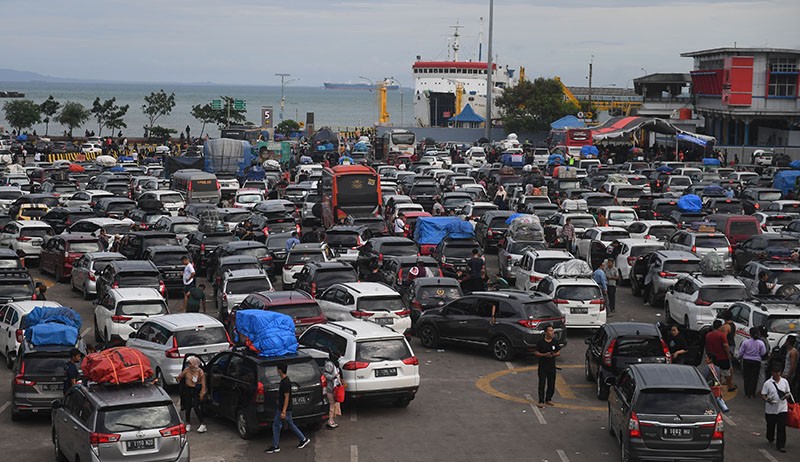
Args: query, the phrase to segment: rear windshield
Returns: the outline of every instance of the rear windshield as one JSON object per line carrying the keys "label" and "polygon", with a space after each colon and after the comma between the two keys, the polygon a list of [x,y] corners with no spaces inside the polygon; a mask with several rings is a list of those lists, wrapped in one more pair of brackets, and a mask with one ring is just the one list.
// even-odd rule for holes
{"label": "rear windshield", "polygon": [[416,298],[423,302],[424,302],[430,299],[440,299],[445,301],[449,301],[455,299],[460,298],[462,294],[459,286],[424,286],[417,291]]}
{"label": "rear windshield", "polygon": [[377,340],[356,342],[356,361],[371,362],[376,362],[388,360],[401,360],[410,357],[411,353],[404,339],[383,339]]}
{"label": "rear windshield", "polygon": [[37,208],[22,208],[20,211],[20,216],[38,218],[43,216],[47,213],[47,209]]}
{"label": "rear windshield", "polygon": [[616,197],[621,198],[636,198],[642,194],[642,190],[639,188],[619,188],[616,193]]}
{"label": "rear windshield", "polygon": [[737,235],[751,235],[758,234],[758,226],[755,221],[735,220],[730,223],[730,233]]}
{"label": "rear windshield", "polygon": [[688,390],[684,389],[664,390],[652,390],[644,389],[640,394],[634,408],[636,413],[641,414],[690,415],[698,416],[711,414],[712,416],[716,414],[716,405],[710,391],[706,390]]}
{"label": "rear windshield", "polygon": [[158,273],[122,273],[119,278],[119,285],[123,287],[137,287],[158,286],[160,278]]}
{"label": "rear windshield", "polygon": [[174,335],[179,347],[198,346],[226,343],[228,342],[227,336],[224,328],[220,326],[194,330],[184,330],[175,332]]}
{"label": "rear windshield", "polygon": [[799,246],[798,240],[794,239],[772,239],[768,241],[767,247],[779,247],[791,250]]}
{"label": "rear windshield", "polygon": [[160,201],[164,204],[169,204],[183,202],[183,197],[179,194],[164,194],[160,196]]}
{"label": "rear windshield", "polygon": [[526,316],[530,319],[543,319],[560,318],[562,315],[559,309],[551,301],[546,303],[526,303],[522,305]]}
{"label": "rear windshield", "polygon": [[596,225],[596,223],[594,219],[590,217],[572,217],[572,223],[575,228],[588,228],[592,227]]}
{"label": "rear windshield", "polygon": [[615,355],[619,357],[661,357],[665,355],[660,338],[639,338],[635,337],[631,338],[622,337],[617,340],[615,348]]}
{"label": "rear windshield", "polygon": [[601,234],[601,241],[613,241],[618,239],[622,239],[630,237],[629,232],[625,231],[606,231]]}
{"label": "rear windshield", "polygon": [[398,296],[384,296],[380,297],[365,297],[358,300],[357,308],[362,311],[393,311],[402,310],[405,308],[401,298]]}
{"label": "rear windshield", "polygon": [[268,249],[265,247],[254,247],[248,248],[238,250],[234,253],[237,255],[252,256],[260,259],[261,258],[266,257],[268,253]]}
{"label": "rear windshield", "polygon": [[663,249],[663,246],[633,246],[630,251],[630,256],[637,257],[649,253],[662,249]]}
{"label": "rear windshield", "polygon": [[122,202],[118,202],[116,203],[112,203],[108,205],[107,210],[108,212],[129,211],[134,209],[136,205],[134,203]]}
{"label": "rear windshield", "polygon": [[703,248],[724,248],[729,246],[729,241],[725,237],[721,236],[696,236],[695,241],[695,246]]}
{"label": "rear windshield", "polygon": [[475,217],[479,217],[488,212],[491,211],[497,210],[497,207],[474,207],[472,211],[472,216]]}
{"label": "rear windshield", "polygon": [[732,202],[718,201],[713,205],[717,212],[722,213],[731,213],[736,214],[742,212],[743,208],[742,204],[739,202]]}
{"label": "rear windshield", "polygon": [[800,317],[796,315],[783,315],[785,316],[778,315],[776,316],[769,316],[767,323],[767,331],[781,334],[796,333],[800,333]]}
{"label": "rear windshield", "polygon": [[171,227],[170,232],[178,234],[190,234],[198,231],[199,225],[195,223],[178,223],[180,224],[175,224]]}
{"label": "rear windshield", "polygon": [[86,241],[80,242],[73,242],[69,244],[69,252],[76,252],[81,253],[96,252],[101,250],[98,242],[92,241]]}
{"label": "rear windshield", "polygon": [[679,177],[672,177],[670,182],[669,183],[670,185],[675,186],[687,186],[691,185],[691,181],[689,178]]}
{"label": "rear windshield", "polygon": [[555,293],[556,298],[577,301],[585,301],[589,300],[602,299],[600,288],[593,286],[562,286],[557,289],[556,294]]}
{"label": "rear windshield", "polygon": [[571,189],[576,189],[580,188],[580,182],[576,180],[572,180],[564,181],[566,180],[562,180],[558,182],[558,189],[562,190]]}
{"label": "rear windshield", "polygon": [[[0,279],[0,291],[4,296],[13,297],[21,297],[28,296],[33,294],[33,284],[29,281],[25,282],[17,280]],[[17,263],[12,260],[2,260],[2,262],[8,261],[13,263]],[[7,266],[3,265],[2,267],[17,267],[15,266]]]}
{"label": "rear windshield", "polygon": [[419,194],[427,195],[438,194],[439,189],[436,185],[428,184],[424,184],[420,185],[416,185],[412,187],[410,191],[410,195],[421,195]]}
{"label": "rear windshield", "polygon": [[0,200],[13,200],[18,198],[22,195],[22,191],[0,191]]}
{"label": "rear windshield", "polygon": [[468,204],[472,202],[472,199],[468,197],[448,197],[450,198],[445,198],[442,205],[445,206],[463,206]]}
{"label": "rear windshield", "polygon": [[246,194],[241,194],[236,197],[236,202],[246,204],[250,204],[257,203],[263,200],[263,195],[258,193],[250,193]]}
{"label": "rear windshield", "polygon": [[271,289],[268,279],[265,276],[260,278],[244,279],[234,279],[227,282],[226,289],[226,293],[233,294],[248,294],[255,292],[267,291]]}
{"label": "rear windshield", "polygon": [[648,235],[654,236],[658,238],[667,238],[674,234],[677,228],[673,226],[652,226],[648,231]]}
{"label": "rear windshield", "polygon": [[41,228],[25,227],[20,231],[20,235],[24,237],[39,237],[52,236],[54,233],[52,229],[48,227],[49,228]]}
{"label": "rear windshield", "polygon": [[355,271],[351,269],[350,270],[338,268],[337,269],[323,270],[317,271],[316,276],[316,281],[319,285],[328,286],[338,283],[342,283],[357,282],[357,277]]}
{"label": "rear windshield", "polygon": [[103,227],[109,235],[126,234],[131,230],[131,225],[127,224],[121,224],[117,225],[107,225],[103,226]]}
{"label": "rear windshield", "polygon": [[449,244],[445,246],[442,252],[444,256],[458,258],[470,258],[472,255],[472,250],[478,247],[475,243],[471,243],[461,244]]}
{"label": "rear windshield", "polygon": [[291,252],[288,257],[287,264],[304,264],[310,262],[318,262],[325,261],[322,252],[318,251],[314,252]]}
{"label": "rear windshield", "polygon": [[663,263],[663,269],[665,272],[690,273],[699,271],[699,260],[695,261],[689,261],[685,262],[681,261],[668,261]]}
{"label": "rear windshield", "polygon": [[176,266],[182,264],[181,260],[183,257],[189,255],[185,252],[158,252],[151,256],[150,259],[156,266]]}
{"label": "rear windshield", "polygon": [[622,221],[626,222],[633,221],[637,219],[635,212],[609,212],[608,217],[609,220]]}
{"label": "rear windshield", "polygon": [[110,433],[118,433],[144,430],[149,429],[160,429],[170,427],[180,422],[177,412],[173,404],[169,403],[139,403],[119,408],[108,408],[101,410],[98,414],[98,426],[104,431]]}
{"label": "rear windshield", "polygon": [[489,222],[489,227],[493,229],[507,229],[509,225],[505,222],[507,221],[507,217],[498,217],[493,219],[492,219],[490,223]]}
{"label": "rear windshield", "polygon": [[771,271],[769,280],[773,280],[779,284],[783,285],[792,284],[800,284],[800,271],[785,271],[780,270],[776,271]]}
{"label": "rear windshield", "polygon": [[657,213],[661,215],[669,215],[672,211],[676,209],[677,207],[676,203],[672,202],[670,203],[659,203],[654,206],[653,210]]}
{"label": "rear windshield", "polygon": [[68,219],[73,223],[79,220],[87,218],[92,218],[96,217],[95,213],[90,211],[85,211],[87,212],[80,211],[82,212],[75,212],[69,213],[69,217]]}
{"label": "rear windshield", "polygon": [[[628,182],[632,185],[640,186],[643,185],[649,184],[648,178],[644,177],[628,177]],[[641,193],[641,189],[639,189],[638,192]],[[634,196],[630,196],[631,197],[636,197]],[[624,197],[628,197],[628,196],[624,196]]]}
{"label": "rear windshield", "polygon": [[766,191],[764,192],[760,192],[758,195],[758,200],[761,201],[776,201],[781,199],[781,192],[777,191],[771,192],[773,191]]}
{"label": "rear windshield", "polygon": [[244,221],[251,213],[244,211],[242,212],[232,212],[222,215],[221,218],[225,221],[231,223],[235,222],[238,223]]}
{"label": "rear windshield", "polygon": [[209,179],[199,179],[191,181],[191,186],[190,190],[196,192],[205,192],[216,191],[220,188],[217,182],[213,177]]}
{"label": "rear windshield", "polygon": [[538,273],[542,273],[546,274],[557,264],[566,261],[570,260],[570,258],[537,258],[534,262],[533,266],[533,270]]}
{"label": "rear windshield", "polygon": [[384,243],[381,247],[381,251],[384,255],[397,256],[410,256],[417,255],[418,251],[416,245],[412,242],[399,242],[397,243]]}
{"label": "rear windshield", "polygon": [[[233,239],[232,235],[229,234],[225,235],[221,235],[205,236],[202,242],[207,245],[218,245],[226,243],[232,241]],[[165,245],[174,244],[174,239],[172,242],[169,242]],[[159,244],[152,244],[155,245],[161,245]]]}
{"label": "rear windshield", "polygon": [[125,315],[154,315],[165,314],[167,313],[165,302],[149,301],[128,302],[118,305],[117,309],[118,313]]}
{"label": "rear windshield", "polygon": [[[291,378],[292,382],[300,384],[306,384],[310,382],[317,383],[320,379],[320,372],[314,365],[313,361],[298,363],[289,363],[287,372]],[[260,376],[269,383],[276,384],[280,383],[281,378],[278,374],[275,364],[260,367]]]}
{"label": "rear windshield", "polygon": [[27,355],[24,358],[24,369],[26,375],[55,375],[61,377],[64,375],[64,366],[69,357],[68,352],[48,352],[47,356]]}
{"label": "rear windshield", "polygon": [[595,207],[610,206],[614,204],[614,198],[610,196],[591,196],[586,198],[586,202],[588,207]]}
{"label": "rear windshield", "polygon": [[329,245],[339,247],[353,247],[357,246],[358,242],[358,238],[359,234],[355,232],[330,231],[326,233],[326,240]]}
{"label": "rear windshield", "polygon": [[745,300],[749,298],[744,287],[731,286],[729,287],[712,287],[700,288],[699,297],[703,300],[710,302],[731,302]]}
{"label": "rear windshield", "polygon": [[793,217],[787,216],[766,216],[766,223],[773,226],[785,226],[789,224],[793,219]]}
{"label": "rear windshield", "polygon": [[269,237],[266,242],[266,246],[270,249],[274,250],[279,249],[283,250],[286,246],[286,242],[289,236],[275,236],[273,237]]}
{"label": "rear windshield", "polygon": [[315,303],[308,303],[306,304],[279,305],[268,307],[267,310],[281,313],[294,318],[304,318],[321,317],[322,313],[320,307]]}

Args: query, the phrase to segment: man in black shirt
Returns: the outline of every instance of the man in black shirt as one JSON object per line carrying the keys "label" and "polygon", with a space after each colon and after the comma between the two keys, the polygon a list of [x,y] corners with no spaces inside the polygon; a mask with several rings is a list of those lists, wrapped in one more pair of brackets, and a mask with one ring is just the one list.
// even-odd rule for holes
{"label": "man in black shirt", "polygon": [[280,443],[280,433],[285,419],[287,427],[299,438],[298,448],[303,448],[307,446],[310,441],[293,422],[292,417],[292,411],[293,407],[292,400],[292,385],[291,381],[287,375],[288,367],[287,363],[281,363],[277,365],[277,370],[281,379],[276,407],[276,413],[273,425],[273,445],[264,451],[267,453],[275,453],[280,452],[279,441]]}
{"label": "man in black shirt", "polygon": [[534,355],[538,358],[538,407],[543,408],[545,404],[552,406],[552,398],[555,391],[556,369],[556,357],[560,356],[560,347],[557,341],[554,337],[554,327],[548,324],[543,327],[544,333],[544,338],[537,343]]}
{"label": "man in black shirt", "polygon": [[70,388],[74,386],[78,383],[80,377],[77,365],[81,360],[82,353],[77,348],[73,348],[70,352],[70,359],[64,366],[64,376],[63,393],[66,395]]}
{"label": "man in black shirt", "polygon": [[467,263],[469,275],[469,283],[471,291],[480,291],[485,290],[483,277],[484,275],[485,261],[479,257],[479,252],[477,248],[472,250],[472,258],[469,259]]}
{"label": "man in black shirt", "polygon": [[684,355],[688,352],[688,345],[677,325],[673,325],[670,331],[670,335],[668,343],[668,348],[672,358],[672,363],[677,364],[684,364],[686,359]]}
{"label": "man in black shirt", "polygon": [[767,295],[771,294],[776,284],[768,282],[769,276],[769,272],[764,271],[759,274],[759,281],[757,286],[759,295]]}

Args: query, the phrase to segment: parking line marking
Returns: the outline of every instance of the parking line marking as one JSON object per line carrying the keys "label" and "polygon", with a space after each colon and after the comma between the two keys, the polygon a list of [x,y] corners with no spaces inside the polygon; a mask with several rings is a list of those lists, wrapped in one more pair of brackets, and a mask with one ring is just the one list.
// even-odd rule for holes
{"label": "parking line marking", "polygon": [[356,422],[358,418],[357,413],[358,412],[354,409],[352,409],[351,412],[350,418],[351,422]]}
{"label": "parking line marking", "polygon": [[525,398],[536,416],[539,423],[543,425],[547,424],[545,419],[539,408],[535,404],[533,399],[530,394],[525,394]]}
{"label": "parking line marking", "polygon": [[81,332],[81,337],[85,337],[89,332],[91,329],[92,328],[88,327]]}
{"label": "parking line marking", "polygon": [[564,450],[558,449],[556,451],[560,458],[562,462],[570,462],[570,461],[565,452]]}
{"label": "parking line marking", "polygon": [[770,462],[778,462],[777,459],[772,456],[767,450],[763,449],[759,449],[759,452]]}
{"label": "parking line marking", "polygon": [[350,458],[351,462],[358,462],[358,450],[357,445],[351,445],[350,448]]}
{"label": "parking line marking", "polygon": [[10,402],[6,401],[1,407],[0,405],[0,414],[1,414],[9,407],[10,403]]}
{"label": "parking line marking", "polygon": [[508,361],[506,361],[505,364],[508,370],[512,371],[512,374],[515,375],[518,373],[514,370],[514,367],[512,363]]}
{"label": "parking line marking", "polygon": [[723,413],[722,415],[724,422],[731,426],[735,427],[737,425],[732,419]]}
{"label": "parking line marking", "polygon": [[570,387],[566,382],[561,375],[556,375],[556,381],[555,386],[557,391],[562,398],[567,399],[576,399],[575,395],[570,388]]}

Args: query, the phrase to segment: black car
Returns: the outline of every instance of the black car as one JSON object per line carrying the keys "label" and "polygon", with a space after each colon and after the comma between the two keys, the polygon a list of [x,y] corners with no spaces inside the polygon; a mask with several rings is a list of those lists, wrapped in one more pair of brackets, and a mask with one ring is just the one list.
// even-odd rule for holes
{"label": "black car", "polygon": [[413,202],[422,205],[424,210],[429,212],[433,209],[433,205],[440,197],[441,191],[438,185],[434,182],[421,182],[417,181],[412,185],[408,193]]}
{"label": "black car", "polygon": [[50,225],[53,229],[55,234],[60,234],[71,225],[81,219],[97,217],[94,211],[89,206],[77,206],[75,207],[59,207],[51,208],[40,220]]}
{"label": "black car", "polygon": [[288,365],[288,374],[292,381],[293,419],[297,425],[319,428],[327,417],[329,407],[321,381],[321,372],[314,359],[303,353],[278,357],[259,357],[237,348],[233,351],[220,353],[213,358],[203,367],[207,381],[207,395],[209,399],[203,403],[203,409],[206,413],[219,416],[234,422],[239,436],[244,439],[249,439],[262,430],[270,428],[275,417],[280,379],[276,366],[283,363]]}
{"label": "black car", "polygon": [[190,254],[190,258],[194,265],[197,272],[202,269],[206,269],[207,259],[216,248],[218,246],[235,240],[234,234],[226,232],[216,233],[195,232],[188,235],[187,240],[186,247]]}
{"label": "black car", "polygon": [[672,212],[677,209],[677,199],[673,198],[668,198],[661,197],[652,200],[649,209],[645,210],[643,207],[639,209],[644,215],[641,217],[651,220],[668,220]]}
{"label": "black car", "polygon": [[351,250],[356,250],[368,240],[372,234],[366,226],[358,226],[336,225],[327,230],[325,236],[325,241],[329,247],[339,254],[344,254]]}
{"label": "black car", "polygon": [[690,228],[692,223],[695,222],[703,221],[706,216],[705,212],[700,212],[682,211],[678,209],[674,209],[669,215],[668,220],[676,224],[679,229]]}
{"label": "black car", "polygon": [[515,212],[504,210],[488,211],[478,219],[475,224],[475,236],[480,247],[487,253],[492,249],[496,251],[499,244],[505,236],[509,225],[506,221],[511,216],[515,214]]}
{"label": "black car", "polygon": [[748,187],[742,192],[741,197],[742,204],[745,214],[749,215],[761,211],[766,210],[770,203],[782,199],[782,193],[780,189],[766,188],[760,188]]}
{"label": "black car", "polygon": [[476,292],[453,301],[441,308],[428,309],[417,319],[416,326],[417,333],[423,346],[434,349],[444,342],[461,343],[467,345],[479,345],[489,349],[497,360],[508,361],[516,354],[525,354],[530,355],[535,351],[537,342],[544,337],[543,325],[548,324],[554,326],[556,342],[563,345],[567,340],[564,316],[550,298],[538,292],[533,293],[509,290],[500,292]]}
{"label": "black car", "polygon": [[271,266],[268,272],[271,276],[281,271],[287,259],[288,253],[286,249],[286,242],[291,236],[291,232],[285,232],[283,233],[271,233],[267,238],[265,244],[269,251],[270,256],[272,257]]}
{"label": "black car", "polygon": [[707,383],[696,367],[686,365],[644,364],[633,364],[616,378],[609,378],[613,388],[609,397],[607,430],[621,445],[621,460],[627,461],[652,460],[705,460],[720,462],[724,460],[724,438],[722,413]]}
{"label": "black car", "polygon": [[136,208],[136,202],[130,199],[122,197],[100,197],[95,203],[93,209],[97,217],[105,217],[119,219],[124,219],[127,213]]}
{"label": "black car", "polygon": [[138,260],[116,260],[110,262],[100,273],[97,277],[97,298],[100,299],[112,288],[152,288],[157,290],[166,298],[166,287],[162,279],[160,271],[152,261]]}
{"label": "black car", "polygon": [[758,234],[742,242],[736,244],[733,255],[735,267],[739,269],[743,268],[746,264],[752,260],[772,256],[772,254],[783,254],[787,258],[794,249],[800,246],[800,240],[795,236],[773,233]]}
{"label": "black car", "polygon": [[455,191],[453,192],[448,192],[443,194],[441,202],[446,214],[460,214],[465,206],[474,202],[472,196],[468,193],[460,191]]}
{"label": "black car", "polygon": [[467,262],[473,255],[472,250],[479,249],[480,245],[475,239],[469,238],[462,239],[458,238],[444,238],[437,246],[433,252],[432,256],[438,261],[444,276],[455,277],[458,272],[467,272]]}
{"label": "black car", "polygon": [[173,233],[158,231],[133,231],[124,236],[118,246],[118,252],[122,254],[127,258],[131,260],[142,260],[148,247],[166,245],[178,245],[177,236]]}
{"label": "black car", "polygon": [[429,309],[442,307],[446,304],[463,296],[459,281],[453,278],[441,277],[417,277],[410,282],[407,288],[402,294],[404,303],[411,311],[412,327],[423,312]]}
{"label": "black car", "polygon": [[410,274],[411,269],[415,267],[421,272],[414,277],[442,277],[442,272],[438,262],[432,256],[425,256],[413,255],[409,256],[386,256],[380,269],[381,278],[383,282],[402,294],[406,289],[410,280],[414,278]]}
{"label": "black car", "polygon": [[[35,300],[34,291],[34,283],[27,269],[21,268],[6,268],[0,267],[0,303],[5,303],[14,301],[31,300]],[[0,260],[3,262],[12,261],[8,259]],[[13,332],[9,332],[8,335],[13,335]]]}
{"label": "black car", "polygon": [[264,243],[253,241],[233,241],[218,246],[211,254],[208,258],[206,266],[207,279],[213,280],[218,273],[219,258],[236,255],[249,255],[258,259],[264,269],[268,271],[271,267],[272,261],[269,250]]}
{"label": "black car", "polygon": [[599,400],[607,400],[609,392],[609,386],[607,381],[609,377],[617,378],[629,365],[643,363],[655,363],[666,364],[672,362],[668,347],[662,338],[661,333],[656,325],[643,323],[630,322],[606,323],[596,331],[593,336],[585,338],[586,349],[584,370],[586,381],[596,382],[596,395]]}
{"label": "black car", "polygon": [[388,234],[389,230],[387,224],[383,218],[375,216],[364,216],[358,217],[350,215],[345,220],[345,225],[354,226],[365,226],[371,232],[373,236],[378,236]]}
{"label": "black car", "polygon": [[334,284],[344,283],[357,282],[358,278],[353,266],[345,262],[333,261],[328,262],[309,262],[304,267],[296,276],[294,289],[304,291],[308,293],[315,298],[318,293],[321,293]]}
{"label": "black car", "polygon": [[154,226],[161,218],[170,216],[169,212],[165,210],[157,210],[137,208],[129,211],[127,218],[133,221],[140,230],[147,230],[154,229]]}
{"label": "black car", "polygon": [[734,198],[727,198],[716,197],[708,199],[704,206],[707,213],[712,214],[720,213],[723,214],[743,214],[744,210],[741,200]]}
{"label": "black car", "polygon": [[283,213],[275,215],[265,215],[253,213],[235,227],[234,234],[241,239],[246,240],[252,240],[264,243],[269,235],[296,231],[300,235],[300,230],[293,216]]}
{"label": "black car", "polygon": [[382,263],[385,256],[403,256],[418,255],[419,249],[415,242],[407,238],[390,236],[384,236],[382,237],[374,237],[368,240],[359,250],[359,254],[357,258],[357,270],[360,275],[364,275],[370,272],[370,266],[373,262]]}
{"label": "black car", "polygon": [[183,282],[182,278],[184,266],[182,262],[182,258],[188,255],[188,251],[184,246],[172,245],[158,245],[156,246],[148,247],[144,254],[143,259],[153,262],[161,274],[161,278],[166,286],[167,290],[183,289]]}

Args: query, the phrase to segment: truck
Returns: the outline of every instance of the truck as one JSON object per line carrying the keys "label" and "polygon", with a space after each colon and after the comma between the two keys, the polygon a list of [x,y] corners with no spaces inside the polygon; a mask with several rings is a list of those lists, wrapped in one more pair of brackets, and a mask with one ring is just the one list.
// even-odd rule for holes
{"label": "truck", "polygon": [[207,140],[204,144],[203,150],[204,158],[204,170],[209,173],[214,173],[220,178],[244,178],[246,175],[246,170],[253,165],[254,161],[258,161],[258,154],[254,153],[251,145],[248,141],[222,138]]}

